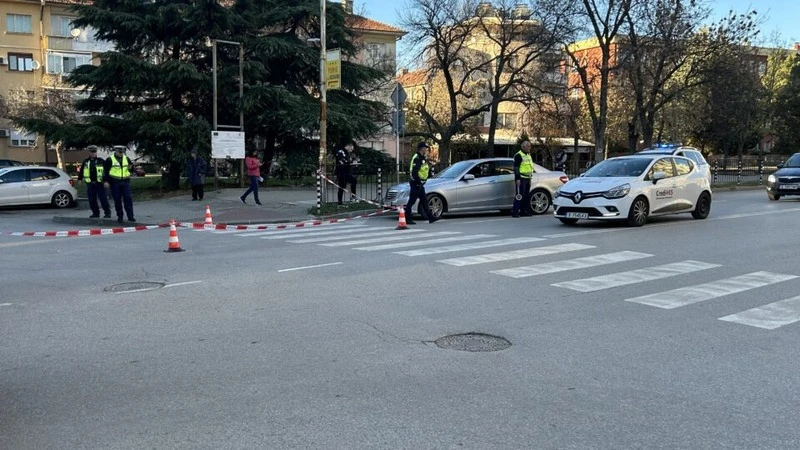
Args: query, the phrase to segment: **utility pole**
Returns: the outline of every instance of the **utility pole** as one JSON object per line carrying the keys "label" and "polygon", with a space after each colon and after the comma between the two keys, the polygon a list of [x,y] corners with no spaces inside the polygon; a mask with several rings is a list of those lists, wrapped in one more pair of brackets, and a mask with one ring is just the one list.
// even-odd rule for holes
{"label": "utility pole", "polygon": [[326,6],[327,0],[320,0],[320,77],[320,106],[319,157],[319,170],[321,174],[325,175],[325,169],[327,137],[327,120],[326,65]]}

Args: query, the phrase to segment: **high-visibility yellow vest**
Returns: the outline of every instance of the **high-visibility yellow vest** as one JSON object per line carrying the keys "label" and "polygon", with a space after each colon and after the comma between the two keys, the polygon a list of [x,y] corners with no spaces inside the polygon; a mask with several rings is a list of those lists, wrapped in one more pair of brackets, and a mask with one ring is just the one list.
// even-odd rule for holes
{"label": "high-visibility yellow vest", "polygon": [[[96,179],[99,183],[103,181],[104,168],[101,160],[95,159],[96,175]],[[83,178],[84,182],[91,182],[91,176],[90,172],[91,164],[90,160],[86,160],[84,164],[83,169]]]}
{"label": "high-visibility yellow vest", "polygon": [[122,160],[121,162],[117,159],[115,155],[110,156],[111,162],[111,166],[108,175],[113,178],[118,179],[126,179],[130,178],[130,170],[129,168],[130,162],[126,155],[122,155]]}
{"label": "high-visibility yellow vest", "polygon": [[521,176],[527,178],[531,178],[534,171],[533,166],[531,155],[520,150],[517,154],[521,155],[522,161],[520,165],[519,170]]}
{"label": "high-visibility yellow vest", "polygon": [[[421,181],[427,181],[429,174],[429,166],[427,160],[424,160],[420,167],[418,175]],[[413,171],[413,168],[416,160],[420,155],[417,153],[412,157],[409,169],[409,172]]]}

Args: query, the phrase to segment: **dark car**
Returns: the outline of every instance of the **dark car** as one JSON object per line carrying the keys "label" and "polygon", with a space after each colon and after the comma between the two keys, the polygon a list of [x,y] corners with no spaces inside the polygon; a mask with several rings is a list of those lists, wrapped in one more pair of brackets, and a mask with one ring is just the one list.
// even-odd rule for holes
{"label": "dark car", "polygon": [[795,153],[787,160],[782,164],[777,164],[778,170],[773,174],[769,175],[766,186],[768,198],[774,201],[779,200],[781,196],[794,195],[800,195],[800,153]]}
{"label": "dark car", "polygon": [[14,160],[6,159],[0,159],[0,167],[14,167],[25,166],[26,164],[22,162]]}

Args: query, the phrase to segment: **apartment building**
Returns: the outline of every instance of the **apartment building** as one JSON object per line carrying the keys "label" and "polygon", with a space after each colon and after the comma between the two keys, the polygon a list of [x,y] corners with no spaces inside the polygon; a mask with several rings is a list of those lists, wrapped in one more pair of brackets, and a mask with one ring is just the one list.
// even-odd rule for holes
{"label": "apartment building", "polygon": [[[81,29],[71,26],[75,15],[69,7],[83,0],[0,0],[0,90],[0,94],[7,99],[23,92],[30,96],[42,95],[44,89],[70,89],[63,84],[65,80],[76,67],[87,64],[98,64],[97,55],[112,48],[108,43],[96,40],[92,29]],[[15,128],[7,119],[0,118],[0,158],[40,164],[55,164],[56,158],[54,149],[48,149],[40,137]],[[68,153],[65,162],[76,162],[79,156]]]}

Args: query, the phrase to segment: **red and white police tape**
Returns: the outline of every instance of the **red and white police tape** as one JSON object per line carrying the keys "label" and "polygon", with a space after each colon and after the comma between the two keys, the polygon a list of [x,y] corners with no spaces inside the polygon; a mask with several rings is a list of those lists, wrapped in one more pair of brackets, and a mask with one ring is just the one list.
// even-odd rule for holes
{"label": "red and white police tape", "polygon": [[109,235],[135,232],[167,227],[170,224],[159,224],[157,225],[142,225],[131,227],[119,227],[100,229],[72,230],[60,231],[17,232],[0,232],[3,235],[27,237],[75,237],[88,236]]}

